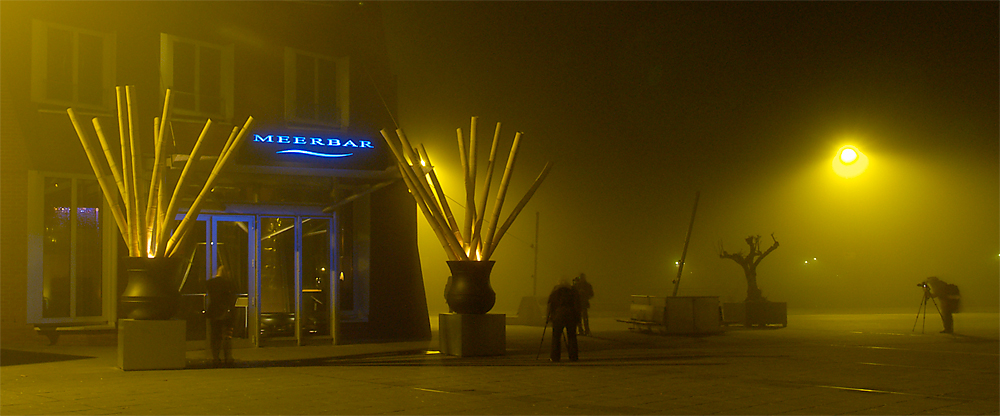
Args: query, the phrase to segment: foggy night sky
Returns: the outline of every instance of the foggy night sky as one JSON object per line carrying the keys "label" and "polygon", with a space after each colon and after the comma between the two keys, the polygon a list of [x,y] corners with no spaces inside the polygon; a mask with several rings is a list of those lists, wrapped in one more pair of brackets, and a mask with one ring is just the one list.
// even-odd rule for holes
{"label": "foggy night sky", "polygon": [[[426,144],[449,196],[464,204],[455,128],[468,132],[471,115],[479,116],[480,177],[496,121],[503,124],[494,191],[515,132],[524,132],[504,215],[516,204],[547,161],[555,162],[551,173],[498,247],[492,284],[498,296],[494,313],[515,314],[521,297],[531,295],[535,212],[541,213],[537,295],[546,296],[558,279],[585,272],[595,289],[594,309],[627,310],[630,294],[670,295],[697,190],[702,192],[679,295],[718,295],[721,301],[742,301],[747,292],[742,270],[735,262],[717,257],[720,241],[728,252],[745,250],[744,237],[760,233],[763,249],[770,245],[772,231],[781,245],[758,267],[758,282],[765,298],[787,302],[792,312],[916,311],[922,296],[916,284],[932,274],[960,286],[966,311],[997,311],[1000,297],[1000,140],[998,2],[872,3],[810,2],[381,2],[392,69],[398,77],[398,122],[413,142]],[[445,253],[420,214],[420,251],[430,313],[447,312],[442,291],[448,272]],[[838,147],[853,143],[872,159],[870,168],[858,178],[836,177],[830,166]]]}

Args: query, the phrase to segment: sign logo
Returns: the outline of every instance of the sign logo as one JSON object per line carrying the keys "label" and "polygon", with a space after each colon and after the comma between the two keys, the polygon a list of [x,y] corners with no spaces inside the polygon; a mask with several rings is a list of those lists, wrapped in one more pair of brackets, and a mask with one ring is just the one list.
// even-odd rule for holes
{"label": "sign logo", "polygon": [[296,136],[276,135],[268,134],[264,135],[254,134],[253,143],[257,146],[263,146],[267,144],[276,144],[281,148],[273,153],[278,154],[297,154],[314,157],[327,158],[344,158],[353,156],[358,151],[364,151],[364,149],[375,149],[371,141],[365,140]]}

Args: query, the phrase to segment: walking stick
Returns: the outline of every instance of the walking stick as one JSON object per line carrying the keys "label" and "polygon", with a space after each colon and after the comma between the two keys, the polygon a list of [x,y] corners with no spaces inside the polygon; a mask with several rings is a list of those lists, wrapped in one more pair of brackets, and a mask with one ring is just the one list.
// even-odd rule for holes
{"label": "walking stick", "polygon": [[540,353],[542,349],[544,342],[544,335],[547,328],[548,322],[549,322],[547,317],[544,327],[543,325],[543,330],[538,350],[536,354],[536,360],[540,357]]}

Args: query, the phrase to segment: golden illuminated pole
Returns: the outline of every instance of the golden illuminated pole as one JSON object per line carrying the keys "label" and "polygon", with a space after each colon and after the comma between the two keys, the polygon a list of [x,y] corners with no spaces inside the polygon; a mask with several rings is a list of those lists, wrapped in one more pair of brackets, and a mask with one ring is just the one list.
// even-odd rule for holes
{"label": "golden illuminated pole", "polygon": [[509,155],[508,160],[497,194],[497,198],[493,209],[492,220],[489,225],[487,233],[484,240],[484,253],[488,254],[483,259],[488,259],[493,250],[492,243],[494,240],[494,236],[500,216],[504,200],[516,158],[519,144],[522,134],[521,132],[516,132],[514,140]]}
{"label": "golden illuminated pole", "polygon": [[[418,194],[425,200],[435,221],[439,223],[443,228],[449,228],[442,209],[433,196],[433,192],[420,162],[420,158],[416,153],[415,147],[412,146],[404,132],[398,128],[396,132],[401,144],[405,150],[404,158],[401,162],[413,172],[413,180],[418,189]],[[460,248],[462,245],[462,238],[459,234],[456,239]]]}
{"label": "golden illuminated pole", "polygon": [[129,237],[125,239],[129,250],[129,255],[134,257],[139,255],[137,222],[136,218],[137,214],[137,209],[135,200],[136,196],[134,192],[133,183],[135,179],[132,169],[132,162],[131,145],[128,133],[127,115],[122,110],[126,110],[124,100],[125,91],[122,87],[116,86],[117,119],[119,127],[119,134],[122,160],[122,164],[125,193],[124,200],[126,207],[126,217],[128,224],[127,232]]}
{"label": "golden illuminated pole", "polygon": [[92,123],[108,164],[120,195],[124,202],[126,195],[124,181],[113,156],[112,155],[111,150],[97,117],[92,119]]}
{"label": "golden illuminated pole", "polygon": [[156,140],[158,133],[160,120],[159,117],[154,117],[153,130],[154,145],[153,174],[151,175],[149,187],[148,186],[149,195],[145,212],[145,220],[147,236],[143,242],[149,254],[155,252],[154,242],[156,239],[157,225],[155,219],[159,193],[158,194],[159,183],[157,176],[160,164],[159,159],[161,152],[161,143]]}
{"label": "golden illuminated pole", "polygon": [[507,230],[512,224],[518,215],[547,176],[552,166],[552,162],[547,162],[542,171],[524,196],[515,207],[504,223],[496,234],[484,256],[485,261],[489,259],[492,253]]}
{"label": "golden illuminated pole", "polygon": [[135,204],[135,225],[132,227],[136,230],[135,239],[135,243],[137,246],[137,256],[147,257],[147,247],[145,243],[147,239],[145,224],[146,201],[143,200],[143,191],[139,177],[139,173],[142,172],[141,153],[141,147],[139,141],[136,137],[134,119],[132,107],[133,86],[126,85],[125,89],[126,97],[126,113],[128,128],[128,133],[131,150],[131,158],[132,182],[133,186],[132,193]]}
{"label": "golden illuminated pole", "polygon": [[182,190],[189,173],[193,166],[200,157],[201,153],[202,145],[212,123],[211,119],[208,119],[191,152],[184,166],[170,198],[169,206],[167,206],[162,227],[159,233],[156,256],[159,257],[165,254],[168,241],[168,235],[175,221],[175,218],[179,209],[179,195]]}
{"label": "golden illuminated pole", "polygon": [[[201,189],[191,205],[174,232],[167,241],[166,250],[167,256],[172,256],[179,248],[179,244],[184,238],[197,216],[197,214],[191,216],[192,211],[200,212],[200,207],[206,191],[211,189],[206,180],[206,186]],[[214,176],[220,168],[220,164],[223,160],[227,152],[233,145],[241,133],[241,126],[234,126],[209,175],[209,179],[214,181]]]}
{"label": "golden illuminated pole", "polygon": [[478,117],[473,116],[471,119],[468,164],[468,172],[466,176],[466,199],[467,207],[466,211],[465,228],[463,234],[466,238],[469,247],[468,252],[470,256],[478,249],[472,242],[473,238],[473,225],[476,220],[476,207],[475,196],[477,165],[477,125]]}
{"label": "golden illuminated pole", "polygon": [[450,230],[456,235],[456,239],[461,240],[460,229],[454,216],[442,187],[427,153],[425,149],[421,143],[420,151],[420,155],[426,162],[427,167],[431,169],[428,174],[430,178],[442,209],[447,220]]}
{"label": "golden illuminated pole", "polygon": [[150,250],[154,250],[157,248],[151,246],[157,241],[156,234],[159,230],[159,208],[161,204],[159,197],[163,192],[159,189],[163,179],[162,175],[164,174],[163,163],[163,147],[164,133],[168,126],[171,112],[172,94],[170,89],[166,89],[164,99],[161,118],[154,119],[154,156],[152,176],[150,182],[149,192],[147,200],[146,217],[149,232],[147,244],[151,245]]}
{"label": "golden illuminated pole", "polygon": [[[413,173],[411,179],[416,187],[417,193],[424,201],[427,205],[432,218],[431,220],[439,225],[443,231],[449,228],[441,208],[433,197],[433,192],[425,177],[423,169],[420,165],[420,158],[415,154],[414,150],[405,134],[401,129],[397,129],[396,132],[402,146],[402,149],[406,151],[405,156],[401,151],[400,153],[403,157],[400,162]],[[449,244],[455,244],[462,253],[460,257],[467,258],[462,249],[463,245],[461,235],[456,236],[451,233],[445,233],[445,237],[449,242]],[[411,162],[406,162],[408,157]]]}
{"label": "golden illuminated pole", "polygon": [[253,117],[249,117],[242,128],[234,127],[234,129],[239,128],[239,132],[236,136],[227,142],[214,167],[205,184],[178,226],[176,231],[170,238],[167,243],[166,251],[168,256],[173,256],[179,248],[179,243],[189,229],[200,212],[202,203],[210,192],[221,170],[238,150],[244,142],[254,122]]}
{"label": "golden illuminated pole", "polygon": [[118,140],[122,150],[122,178],[124,182],[125,190],[123,197],[125,204],[125,218],[128,223],[128,236],[125,240],[125,243],[128,247],[129,256],[135,257],[139,255],[139,248],[136,244],[136,240],[135,221],[132,217],[135,212],[135,201],[132,196],[132,182],[134,179],[132,176],[132,158],[131,145],[128,141],[128,136],[127,123],[125,120],[125,114],[121,112],[125,108],[124,97],[125,91],[120,87],[115,87],[115,101],[117,105],[118,117]]}
{"label": "golden illuminated pole", "polygon": [[[459,255],[460,249],[453,246],[445,235],[450,231],[442,229],[437,222],[431,220],[433,216],[426,201],[419,197],[414,197],[415,203],[421,210],[438,239],[443,248],[445,249],[449,259],[455,261],[460,259]],[[402,174],[405,185],[410,189],[411,195],[419,195],[413,192],[418,185],[414,183],[410,175]],[[409,169],[402,163],[397,163],[397,167],[400,169],[401,173]]]}
{"label": "golden illuminated pole", "polygon": [[[457,128],[456,132],[458,143],[461,167],[463,175],[463,179],[467,194],[468,192],[469,177],[468,158],[468,153],[464,137],[461,128]],[[471,229],[473,215],[469,210],[473,208],[466,206],[466,213],[461,231],[463,233],[464,233],[466,229]],[[472,235],[466,234],[462,234],[464,241],[471,243]],[[469,247],[467,245],[463,245],[463,249],[468,251]]]}
{"label": "golden illuminated pole", "polygon": [[121,207],[117,202],[117,198],[113,197],[114,188],[109,183],[103,171],[103,168],[95,155],[97,153],[77,119],[75,112],[70,107],[67,111],[72,124],[84,148],[86,154],[97,179],[99,185],[106,198],[115,221],[123,238],[127,239],[127,223],[122,212]]}
{"label": "golden illuminated pole", "polygon": [[[383,128],[380,132],[397,161],[400,172],[411,194],[420,208],[432,229],[438,237],[442,245],[451,260],[468,260],[468,257],[462,249],[462,245],[448,227],[444,221],[433,212],[436,205],[425,192],[421,179],[408,163],[402,151],[390,137],[387,131]],[[403,148],[408,148],[408,142],[403,142],[405,135],[400,138]],[[402,131],[397,130],[397,136]]]}
{"label": "golden illuminated pole", "polygon": [[481,248],[482,232],[482,228],[488,196],[494,171],[496,150],[497,150],[501,128],[501,124],[499,121],[496,126],[495,132],[491,146],[484,183],[483,190],[476,209],[478,209],[473,229],[472,246]]}

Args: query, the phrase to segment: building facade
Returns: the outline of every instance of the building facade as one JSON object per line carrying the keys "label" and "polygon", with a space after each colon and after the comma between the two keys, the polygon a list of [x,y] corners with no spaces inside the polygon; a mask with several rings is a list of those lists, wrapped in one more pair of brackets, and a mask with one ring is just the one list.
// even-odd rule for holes
{"label": "building facade", "polygon": [[[190,344],[205,343],[205,281],[224,265],[239,279],[237,343],[246,346],[294,345],[430,339],[430,329],[416,242],[416,210],[378,131],[394,128],[396,84],[389,68],[379,6],[354,2],[4,2],[0,3],[2,103],[0,124],[2,180],[2,339],[4,343],[50,342],[43,334],[61,334],[58,342],[111,342],[120,313],[117,301],[127,282],[118,262],[128,253],[65,109],[73,108],[87,129],[96,118],[114,149],[119,143],[116,87],[133,85],[132,112],[144,162],[140,180],[150,181],[153,158],[153,118],[160,115],[166,89],[171,89],[173,113],[163,151],[171,156],[165,182],[174,185],[207,119],[213,120],[201,154],[185,184],[205,181],[231,130],[251,116],[256,121],[243,146],[219,176],[178,255],[184,265],[176,280],[183,299],[175,319],[186,319]],[[181,218],[198,193],[199,185],[180,189]]]}

